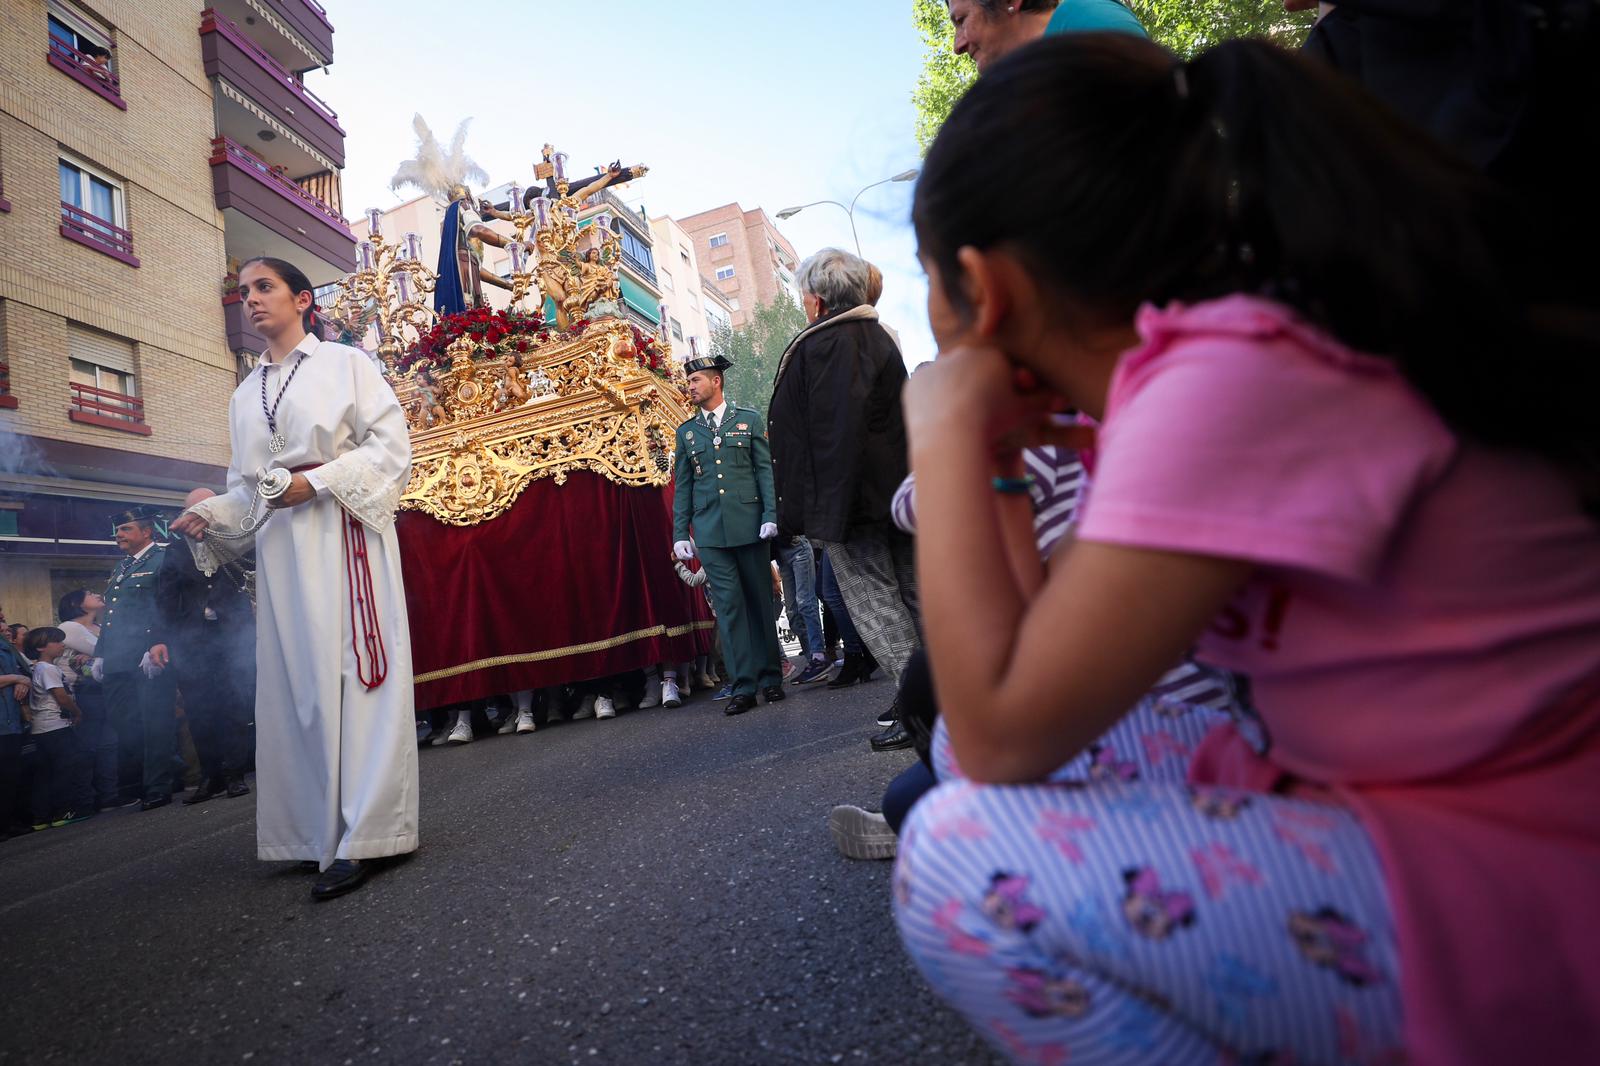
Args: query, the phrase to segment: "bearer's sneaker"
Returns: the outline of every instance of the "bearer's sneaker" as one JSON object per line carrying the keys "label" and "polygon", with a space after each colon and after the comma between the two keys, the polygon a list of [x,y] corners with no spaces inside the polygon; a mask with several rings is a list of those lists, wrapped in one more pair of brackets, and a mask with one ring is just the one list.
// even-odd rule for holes
{"label": "bearer's sneaker", "polygon": [[660,701],[663,706],[670,708],[682,707],[682,701],[678,686],[675,680],[667,679],[662,682]]}
{"label": "bearer's sneaker", "polygon": [[796,686],[800,686],[819,682],[827,679],[832,668],[832,664],[823,658],[815,658],[810,660],[808,664],[790,683]]}
{"label": "bearer's sneaker", "polygon": [[896,855],[897,837],[882,814],[868,811],[854,805],[839,805],[831,810],[828,820],[828,827],[841,854],[850,859],[869,860],[890,859]]}
{"label": "bearer's sneaker", "polygon": [[594,716],[598,719],[610,719],[616,717],[616,709],[613,700],[606,696],[596,696],[594,703]]}
{"label": "bearer's sneaker", "polygon": [[509,735],[516,731],[517,721],[517,716],[508,714],[504,722],[497,729],[497,735]]}
{"label": "bearer's sneaker", "polygon": [[662,706],[663,701],[661,691],[657,686],[651,684],[647,681],[644,696],[637,705],[639,709],[651,709]]}
{"label": "bearer's sneaker", "polygon": [[464,744],[472,742],[474,738],[470,714],[464,711],[458,717],[456,722],[447,738],[447,744]]}
{"label": "bearer's sneaker", "polygon": [[578,706],[571,716],[571,720],[576,720],[595,717],[596,713],[596,698],[593,694],[582,697]]}
{"label": "bearer's sneaker", "polygon": [[519,734],[531,733],[536,731],[536,724],[532,710],[519,711],[514,722],[515,732]]}
{"label": "bearer's sneaker", "polygon": [[712,699],[715,701],[721,701],[730,699],[733,695],[733,683],[729,682],[713,694]]}
{"label": "bearer's sneaker", "polygon": [[781,664],[781,670],[782,680],[787,680],[795,673],[795,667],[793,662],[785,656]]}

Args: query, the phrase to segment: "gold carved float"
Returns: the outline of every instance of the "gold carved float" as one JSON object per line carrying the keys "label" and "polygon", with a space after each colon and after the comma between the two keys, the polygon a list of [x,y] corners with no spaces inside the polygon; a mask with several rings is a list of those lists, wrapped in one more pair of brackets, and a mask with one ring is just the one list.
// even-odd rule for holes
{"label": "gold carved float", "polygon": [[[539,198],[525,207],[514,185],[507,213],[482,205],[489,216],[511,223],[516,235],[508,243],[512,273],[493,283],[512,292],[510,310],[497,315],[472,309],[444,324],[453,329],[489,317],[488,334],[461,333],[439,351],[442,319],[427,302],[439,279],[419,260],[416,234],[391,243],[381,232],[379,211],[369,212],[370,236],[359,247],[359,269],[344,280],[331,315],[353,341],[376,334],[376,354],[407,415],[413,450],[411,476],[400,506],[463,527],[494,519],[508,510],[531,482],[546,476],[563,485],[571,472],[585,470],[630,487],[662,487],[671,480],[674,431],[689,415],[681,365],[671,358],[665,329],[646,333],[627,320],[618,278],[620,242],[605,211],[581,227],[582,198],[568,193],[564,157],[545,153],[556,198]],[[549,296],[557,320],[547,324],[536,316]],[[459,183],[450,190],[453,199],[471,196]]]}

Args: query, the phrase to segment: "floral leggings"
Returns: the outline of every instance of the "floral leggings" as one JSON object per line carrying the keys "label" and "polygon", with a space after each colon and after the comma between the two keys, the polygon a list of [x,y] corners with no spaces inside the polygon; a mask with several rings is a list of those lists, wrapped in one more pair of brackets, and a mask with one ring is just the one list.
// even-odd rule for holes
{"label": "floral leggings", "polygon": [[914,807],[900,842],[895,878],[896,914],[905,946],[932,987],[1014,1061],[1024,1063],[1327,1063],[1382,1064],[1402,1062],[1398,950],[1377,854],[1355,817],[1341,808],[1278,796],[1186,787],[1188,754],[1221,715],[1206,708],[1147,698],[1094,746],[1039,785],[981,787],[961,779],[941,722],[933,757],[941,784]]}

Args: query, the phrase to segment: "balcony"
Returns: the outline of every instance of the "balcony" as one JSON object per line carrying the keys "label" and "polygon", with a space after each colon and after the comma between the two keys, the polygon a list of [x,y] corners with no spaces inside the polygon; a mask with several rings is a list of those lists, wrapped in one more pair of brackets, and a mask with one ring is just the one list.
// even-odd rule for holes
{"label": "balcony", "polygon": [[659,280],[653,268],[644,263],[624,248],[622,252],[622,264],[651,285],[659,287]]}
{"label": "balcony", "polygon": [[223,297],[224,308],[229,350],[235,353],[246,352],[259,354],[268,347],[268,343],[254,328],[250,321],[241,296],[236,292]]}
{"label": "balcony", "polygon": [[322,5],[314,0],[260,0],[256,4],[245,0],[215,0],[209,6],[214,8],[278,61],[286,69],[297,72],[329,65],[333,60],[333,28]]}
{"label": "balcony", "polygon": [[132,233],[64,201],[60,201],[61,215],[60,232],[62,236],[135,267],[139,266],[140,262],[133,253]]}
{"label": "balcony", "polygon": [[315,286],[333,283],[355,269],[355,240],[343,218],[329,205],[299,185],[280,170],[227,137],[215,138],[210,161],[217,207],[224,212],[227,254],[240,260],[263,254],[283,258],[299,265]]}
{"label": "balcony", "polygon": [[345,134],[333,109],[314,95],[276,59],[215,9],[207,9],[202,15],[200,30],[204,68],[208,77],[222,79],[260,107],[266,114],[300,137],[335,168],[343,167]]}
{"label": "balcony", "polygon": [[18,408],[17,398],[11,394],[9,364],[0,361],[0,410]]}
{"label": "balcony", "polygon": [[121,109],[126,110],[127,105],[120,95],[120,83],[117,75],[105,64],[52,36],[49,40],[48,63]]}
{"label": "balcony", "polygon": [[110,390],[101,389],[71,381],[69,385],[71,392],[68,414],[71,421],[146,436],[151,435],[151,430],[144,422],[144,407],[141,399]]}

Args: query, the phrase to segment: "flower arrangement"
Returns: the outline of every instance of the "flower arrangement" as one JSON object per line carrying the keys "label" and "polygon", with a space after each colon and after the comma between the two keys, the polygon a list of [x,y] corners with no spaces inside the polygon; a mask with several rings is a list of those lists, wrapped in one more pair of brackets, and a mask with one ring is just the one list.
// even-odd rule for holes
{"label": "flower arrangement", "polygon": [[633,353],[640,365],[660,377],[668,377],[670,373],[667,359],[661,348],[657,337],[642,330],[636,325],[630,325],[633,338]]}
{"label": "flower arrangement", "polygon": [[399,358],[396,365],[400,374],[408,373],[420,364],[433,365],[448,361],[447,349],[458,339],[466,335],[478,343],[476,358],[487,358],[531,351],[535,345],[549,340],[551,335],[541,314],[519,310],[496,311],[485,306],[454,314],[441,316],[433,327],[421,336],[416,344]]}

